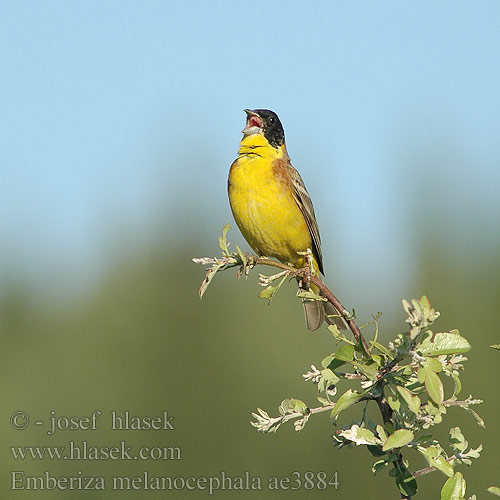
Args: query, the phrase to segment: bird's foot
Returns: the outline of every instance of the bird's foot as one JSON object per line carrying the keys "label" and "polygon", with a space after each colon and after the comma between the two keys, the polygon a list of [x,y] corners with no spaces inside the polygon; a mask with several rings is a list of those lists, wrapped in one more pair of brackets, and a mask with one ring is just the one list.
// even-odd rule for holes
{"label": "bird's foot", "polygon": [[291,273],[291,279],[296,278],[299,283],[299,287],[308,290],[310,287],[310,282],[311,272],[310,267],[307,265],[292,272]]}

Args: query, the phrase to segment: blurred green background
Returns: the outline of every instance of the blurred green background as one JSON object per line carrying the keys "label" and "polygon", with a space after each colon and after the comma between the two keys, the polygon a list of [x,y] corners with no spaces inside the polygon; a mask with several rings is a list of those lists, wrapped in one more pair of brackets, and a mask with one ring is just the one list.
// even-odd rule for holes
{"label": "blurred green background", "polygon": [[[307,496],[347,498],[398,498],[393,482],[384,472],[372,478],[370,457],[361,450],[335,450],[330,437],[334,429],[325,414],[314,417],[300,434],[285,425],[274,435],[260,435],[249,423],[257,406],[275,413],[282,399],[293,396],[315,405],[316,390],[300,376],[336,347],[326,329],[314,334],[307,332],[293,286],[284,287],[271,306],[258,299],[257,277],[238,281],[231,271],[217,277],[201,302],[196,295],[205,271],[191,262],[192,257],[218,254],[217,238],[227,221],[234,225],[228,239],[247,250],[232,219],[226,197],[226,177],[244,126],[243,107],[275,109],[284,123],[289,151],[313,198],[322,236],[327,282],[347,307],[354,307],[361,323],[380,310],[383,341],[406,327],[400,300],[426,294],[441,315],[436,329],[458,328],[472,344],[461,393],[485,400],[478,411],[488,424],[485,431],[458,409],[449,409],[444,428],[460,425],[471,446],[485,445],[480,459],[465,472],[469,492],[486,497],[485,487],[498,483],[500,438],[494,428],[498,412],[499,353],[487,347],[500,341],[496,318],[500,303],[499,105],[500,9],[498,2],[421,2],[418,7],[390,2],[319,2],[307,9],[299,3],[195,2],[185,5],[163,2],[46,2],[1,2],[2,120],[0,124],[0,158],[2,171],[0,320],[2,385],[0,475],[1,498],[199,498],[207,491],[155,492],[11,491],[11,470],[37,476],[48,470],[54,476],[97,475],[109,479],[115,475],[197,476],[241,475],[246,471],[262,479],[262,491],[218,491],[215,495],[230,498],[304,498],[305,491],[268,491],[267,478],[309,471],[338,472],[339,490],[314,491]],[[180,446],[182,461],[115,461],[13,460],[10,446],[65,446],[71,439],[99,446]],[[140,415],[174,415],[175,431],[110,431],[110,411]],[[48,420],[51,410],[60,416],[91,415],[94,410],[103,411],[98,430],[60,431],[51,437],[33,421]],[[436,498],[445,477],[436,472],[419,480],[420,498]],[[8,421],[17,409],[28,413],[32,424],[24,431],[13,430]],[[411,469],[427,465],[415,455]],[[340,420],[346,422],[359,411],[355,408]]]}

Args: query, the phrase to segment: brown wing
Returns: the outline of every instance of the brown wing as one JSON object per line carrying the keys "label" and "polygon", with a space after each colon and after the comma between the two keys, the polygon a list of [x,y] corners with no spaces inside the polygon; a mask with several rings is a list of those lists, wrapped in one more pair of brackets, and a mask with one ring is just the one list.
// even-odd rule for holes
{"label": "brown wing", "polygon": [[319,231],[312,202],[300,175],[294,167],[289,162],[287,165],[288,173],[292,183],[294,198],[303,215],[311,235],[313,248],[311,249],[317,261],[320,272],[324,275],[322,260],[321,243]]}

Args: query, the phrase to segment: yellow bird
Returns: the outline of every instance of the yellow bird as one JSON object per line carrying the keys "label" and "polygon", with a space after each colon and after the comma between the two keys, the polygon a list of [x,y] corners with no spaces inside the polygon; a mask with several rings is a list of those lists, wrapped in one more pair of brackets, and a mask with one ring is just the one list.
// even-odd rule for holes
{"label": "yellow bird", "polygon": [[[311,249],[313,256],[313,265],[315,274],[323,273],[323,269],[320,237],[313,206],[302,179],[291,163],[286,149],[284,131],[278,116],[273,111],[262,109],[250,110],[246,109],[247,119],[237,157],[231,166],[228,179],[228,191],[230,204],[234,218],[245,239],[258,255],[276,259],[283,263],[299,269],[305,266],[305,257],[299,253]],[[346,324],[332,304],[327,302],[303,300],[307,328],[312,331],[316,330],[326,321],[345,330]],[[319,294],[318,288],[311,284],[311,289],[314,293]]]}

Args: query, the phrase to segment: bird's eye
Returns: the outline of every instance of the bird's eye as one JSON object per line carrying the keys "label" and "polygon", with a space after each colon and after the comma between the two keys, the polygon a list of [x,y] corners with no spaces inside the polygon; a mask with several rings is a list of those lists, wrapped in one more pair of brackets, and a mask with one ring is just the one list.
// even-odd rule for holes
{"label": "bird's eye", "polygon": [[271,124],[275,123],[275,119],[274,117],[270,117],[269,119],[269,123],[271,123]]}

